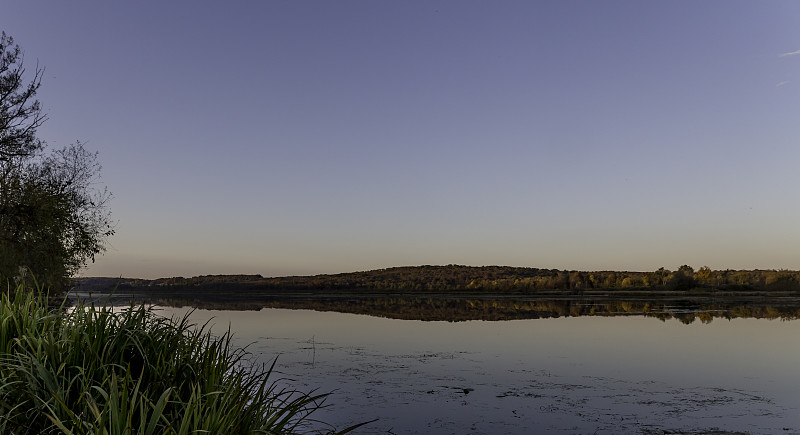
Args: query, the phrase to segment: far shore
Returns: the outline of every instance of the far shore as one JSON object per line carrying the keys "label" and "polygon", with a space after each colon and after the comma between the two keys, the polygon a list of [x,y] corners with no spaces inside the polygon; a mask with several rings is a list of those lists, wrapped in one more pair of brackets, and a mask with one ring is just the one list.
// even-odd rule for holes
{"label": "far shore", "polygon": [[781,270],[714,270],[704,267],[696,271],[687,265],[673,271],[662,268],[652,272],[631,272],[605,271],[590,272],[499,266],[478,267],[450,265],[401,267],[343,274],[265,278],[259,275],[210,275],[187,278],[179,277],[150,280],[123,278],[77,278],[71,293],[71,298],[101,300],[117,303],[138,302],[172,306],[188,306],[207,309],[254,310],[269,308],[311,309],[321,311],[335,311],[405,319],[430,320],[502,320],[585,315],[644,315],[675,317],[690,323],[697,318],[705,322],[714,317],[753,317],[794,319],[800,317],[800,272]]}

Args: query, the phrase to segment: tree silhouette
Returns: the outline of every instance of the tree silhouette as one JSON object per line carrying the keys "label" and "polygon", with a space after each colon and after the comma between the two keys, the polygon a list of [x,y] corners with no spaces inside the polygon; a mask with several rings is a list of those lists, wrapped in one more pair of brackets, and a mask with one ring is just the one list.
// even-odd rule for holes
{"label": "tree silhouette", "polygon": [[11,37],[2,32],[0,36],[0,280],[10,282],[36,278],[38,282],[55,290],[63,289],[72,275],[90,259],[103,250],[105,241],[114,231],[106,206],[110,196],[107,190],[97,188],[100,171],[96,153],[89,153],[79,142],[58,150],[48,152],[46,143],[37,137],[37,129],[47,120],[36,97],[44,70],[37,65],[27,82],[22,51]]}

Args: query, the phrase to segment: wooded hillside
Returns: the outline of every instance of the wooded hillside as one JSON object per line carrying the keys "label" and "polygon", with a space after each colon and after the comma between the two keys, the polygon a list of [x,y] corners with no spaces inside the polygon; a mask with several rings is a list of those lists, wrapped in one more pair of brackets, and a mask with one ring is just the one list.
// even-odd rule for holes
{"label": "wooded hillside", "polygon": [[704,266],[696,271],[688,265],[672,271],[663,268],[650,272],[608,271],[578,271],[500,266],[486,266],[480,267],[449,265],[444,266],[426,266],[398,267],[369,271],[326,275],[278,277],[266,278],[259,275],[211,275],[188,278],[178,277],[151,280],[118,278],[81,278],[76,280],[76,288],[86,291],[107,291],[115,288],[119,291],[139,289],[170,289],[227,290],[298,291],[340,290],[403,293],[432,292],[494,292],[535,293],[541,290],[575,291],[604,289],[611,290],[640,290],[679,291],[716,289],[730,291],[800,291],[800,271],[778,270],[712,270]]}

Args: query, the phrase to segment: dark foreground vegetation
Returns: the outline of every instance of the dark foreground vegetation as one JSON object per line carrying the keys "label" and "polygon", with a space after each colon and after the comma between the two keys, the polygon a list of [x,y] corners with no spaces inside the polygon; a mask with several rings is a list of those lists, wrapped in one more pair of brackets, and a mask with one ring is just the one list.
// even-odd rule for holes
{"label": "dark foreground vegetation", "polygon": [[185,318],[167,320],[142,305],[122,310],[80,304],[68,310],[50,307],[45,298],[21,287],[0,296],[0,433],[13,434],[284,434],[308,431],[311,413],[322,405],[326,394],[309,395],[279,388],[271,376],[271,367],[252,366],[245,351],[232,346],[230,333],[215,338],[205,327],[195,327]]}

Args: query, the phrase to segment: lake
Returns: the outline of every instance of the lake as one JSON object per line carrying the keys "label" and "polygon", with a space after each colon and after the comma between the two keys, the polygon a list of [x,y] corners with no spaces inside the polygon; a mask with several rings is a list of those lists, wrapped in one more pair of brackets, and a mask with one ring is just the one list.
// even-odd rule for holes
{"label": "lake", "polygon": [[[195,309],[190,318],[200,325],[210,320],[217,332],[231,328],[238,344],[245,345],[259,361],[269,363],[277,356],[276,370],[286,386],[303,391],[333,392],[325,408],[315,413],[316,418],[342,428],[361,421],[380,419],[354,432],[364,434],[452,433],[457,434],[522,434],[547,432],[573,434],[749,433],[754,434],[800,434],[800,321],[757,318],[717,318],[709,322],[685,322],[641,316],[589,316],[500,321],[464,321],[460,322],[404,320],[335,312],[266,308],[256,311]],[[165,316],[181,316],[191,308],[158,307]]]}

